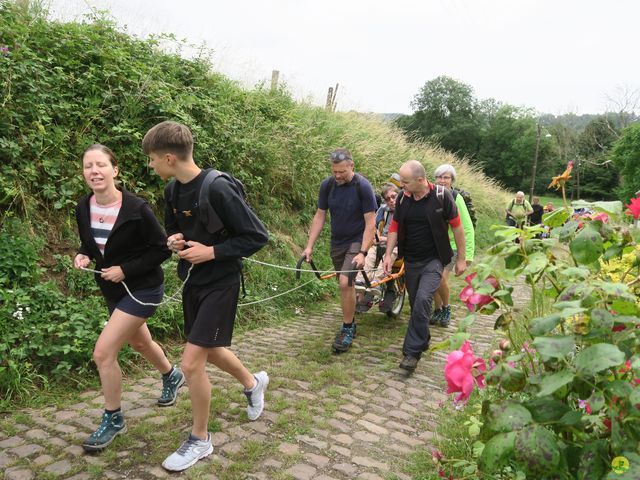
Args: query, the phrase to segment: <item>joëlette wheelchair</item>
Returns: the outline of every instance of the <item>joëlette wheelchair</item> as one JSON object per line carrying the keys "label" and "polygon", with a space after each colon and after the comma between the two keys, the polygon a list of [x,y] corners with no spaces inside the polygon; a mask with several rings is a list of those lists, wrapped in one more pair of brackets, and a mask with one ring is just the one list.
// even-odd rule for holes
{"label": "jo\u00eblette wheelchair", "polygon": [[[364,281],[364,285],[360,285],[356,284],[357,301],[356,306],[356,312],[361,313],[368,312],[371,308],[377,305],[380,312],[385,313],[388,317],[393,318],[397,317],[400,313],[404,305],[406,290],[403,259],[397,258],[393,264],[391,273],[377,282],[372,282],[365,271],[361,270]],[[313,272],[314,272],[318,279],[325,280],[336,276],[335,273],[322,274],[316,267],[312,260],[309,263]],[[300,278],[302,264],[307,260],[303,255],[296,264],[296,279]],[[354,271],[349,274],[349,285],[353,285],[358,272]],[[375,287],[381,287],[378,294]]]}

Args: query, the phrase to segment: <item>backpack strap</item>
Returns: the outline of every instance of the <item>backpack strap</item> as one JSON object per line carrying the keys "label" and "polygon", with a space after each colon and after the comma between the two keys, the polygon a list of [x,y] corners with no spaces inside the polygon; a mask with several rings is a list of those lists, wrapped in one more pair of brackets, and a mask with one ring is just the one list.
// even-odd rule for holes
{"label": "backpack strap", "polygon": [[198,202],[199,215],[201,220],[208,232],[212,234],[224,229],[224,224],[215,210],[211,205],[209,198],[210,187],[214,180],[221,176],[227,176],[216,169],[208,169],[205,177],[201,185]]}
{"label": "backpack strap", "polygon": [[[336,182],[335,177],[332,176],[329,181],[326,191],[326,202],[328,206],[329,200],[331,194],[336,186]],[[360,182],[360,175],[357,173],[354,174],[355,185],[356,191],[361,204],[362,204],[362,194]]]}

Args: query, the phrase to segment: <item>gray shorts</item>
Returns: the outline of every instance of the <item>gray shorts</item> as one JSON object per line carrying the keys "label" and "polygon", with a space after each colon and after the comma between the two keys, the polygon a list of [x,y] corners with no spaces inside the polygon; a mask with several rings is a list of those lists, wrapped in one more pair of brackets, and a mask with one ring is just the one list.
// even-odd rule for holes
{"label": "gray shorts", "polygon": [[[331,246],[330,254],[334,268],[337,271],[354,270],[353,260],[358,254],[361,248],[361,242],[356,242],[351,244],[336,246]],[[342,275],[349,275],[348,272]],[[339,273],[335,278],[339,278]]]}
{"label": "gray shorts", "polygon": [[446,265],[445,268],[447,271],[452,272],[454,271],[455,265],[456,262],[458,257],[457,250],[453,250],[453,256],[449,264]]}

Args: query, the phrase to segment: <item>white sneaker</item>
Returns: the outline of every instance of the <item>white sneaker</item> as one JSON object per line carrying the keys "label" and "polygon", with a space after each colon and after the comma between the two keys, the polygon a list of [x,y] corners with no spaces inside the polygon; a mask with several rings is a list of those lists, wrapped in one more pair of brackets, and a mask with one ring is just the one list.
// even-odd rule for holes
{"label": "white sneaker", "polygon": [[162,464],[165,469],[169,471],[182,471],[193,465],[199,460],[208,456],[213,452],[213,446],[211,440],[211,434],[209,433],[205,442],[192,435],[182,444],[178,450],[166,458]]}
{"label": "white sneaker", "polygon": [[262,371],[253,375],[256,380],[256,384],[252,390],[248,391],[244,391],[248,401],[247,412],[248,418],[252,421],[258,419],[264,408],[264,394],[269,382],[269,378],[266,372]]}

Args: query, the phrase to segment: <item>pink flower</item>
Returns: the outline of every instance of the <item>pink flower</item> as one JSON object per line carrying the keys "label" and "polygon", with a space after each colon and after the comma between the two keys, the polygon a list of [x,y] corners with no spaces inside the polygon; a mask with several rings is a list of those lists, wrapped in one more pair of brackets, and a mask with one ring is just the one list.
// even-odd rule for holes
{"label": "pink flower", "polygon": [[633,218],[637,220],[640,219],[640,196],[629,200],[631,201],[630,202],[626,207],[628,208],[627,213],[632,214]]}
{"label": "pink flower", "polygon": [[433,459],[435,463],[439,463],[443,458],[443,455],[439,450],[435,449],[433,450],[432,451],[432,459]]}
{"label": "pink flower", "polygon": [[485,363],[483,359],[475,357],[471,349],[470,343],[466,340],[459,350],[451,352],[447,357],[444,371],[446,380],[448,385],[447,394],[458,392],[461,393],[455,398],[455,402],[462,402],[466,403],[473,389],[474,383],[477,383],[478,388],[484,388],[484,377],[481,372],[486,371]]}
{"label": "pink flower", "polygon": [[592,410],[588,401],[579,399],[578,402],[578,404],[579,408],[584,409],[587,414],[591,414],[592,412]]}
{"label": "pink flower", "polygon": [[[459,295],[460,300],[466,303],[468,310],[472,312],[479,310],[484,306],[493,302],[494,298],[489,295],[480,294],[475,291],[472,285],[472,282],[477,273],[476,272],[464,278],[468,285],[463,289]],[[485,279],[484,282],[490,284],[495,289],[497,289],[499,285],[497,279],[490,276]]]}
{"label": "pink flower", "polygon": [[605,213],[601,212],[599,213],[593,213],[588,216],[591,220],[599,220],[603,222],[604,223],[608,223],[609,219],[608,215]]}

